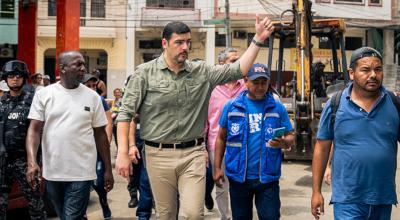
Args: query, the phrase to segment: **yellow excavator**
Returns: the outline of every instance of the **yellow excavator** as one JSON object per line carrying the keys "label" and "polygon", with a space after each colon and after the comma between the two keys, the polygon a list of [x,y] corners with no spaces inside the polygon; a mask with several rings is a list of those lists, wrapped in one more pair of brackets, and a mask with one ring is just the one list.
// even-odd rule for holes
{"label": "yellow excavator", "polygon": [[[311,2],[308,0],[298,0],[293,2],[293,8],[282,13],[280,22],[274,22],[275,30],[272,37],[269,38],[268,46],[269,44],[268,65],[272,73],[272,77],[271,82],[281,96],[281,101],[288,112],[296,134],[295,145],[291,150],[284,153],[285,159],[306,160],[312,160],[313,148],[315,143],[320,115],[325,104],[329,96],[335,92],[344,88],[349,79],[347,71],[347,64],[344,43],[345,24],[343,19],[314,19],[311,10]],[[272,63],[274,39],[279,39],[278,58],[276,64],[276,69],[272,70],[273,63]],[[284,68],[285,61],[284,57],[285,51],[289,48],[292,59],[292,71],[286,71]],[[313,48],[312,42],[317,41],[314,39],[323,39],[330,48],[324,50]],[[319,52],[320,56],[321,50],[325,55],[324,60],[318,59],[313,59],[313,52]],[[283,18],[289,15],[294,19],[285,21]]]}

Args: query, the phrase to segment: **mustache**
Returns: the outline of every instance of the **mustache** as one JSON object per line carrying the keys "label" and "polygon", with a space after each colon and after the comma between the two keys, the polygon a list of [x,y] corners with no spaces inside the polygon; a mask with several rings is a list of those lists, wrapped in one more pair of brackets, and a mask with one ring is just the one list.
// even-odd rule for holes
{"label": "mustache", "polygon": [[379,83],[379,80],[373,79],[369,80],[368,79],[366,83]]}

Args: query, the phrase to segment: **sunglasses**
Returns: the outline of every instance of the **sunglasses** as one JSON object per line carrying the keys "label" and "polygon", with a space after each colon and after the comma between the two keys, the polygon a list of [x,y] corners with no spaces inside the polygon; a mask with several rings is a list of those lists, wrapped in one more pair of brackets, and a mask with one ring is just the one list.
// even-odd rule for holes
{"label": "sunglasses", "polygon": [[19,74],[11,74],[7,75],[8,80],[9,79],[12,79],[16,77],[18,79],[23,78],[23,76]]}

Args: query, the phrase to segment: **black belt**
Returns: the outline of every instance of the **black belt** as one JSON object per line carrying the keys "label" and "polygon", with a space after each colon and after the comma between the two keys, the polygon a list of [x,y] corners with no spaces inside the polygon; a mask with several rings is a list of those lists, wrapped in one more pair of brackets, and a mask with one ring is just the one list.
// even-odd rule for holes
{"label": "black belt", "polygon": [[186,148],[200,145],[204,142],[204,138],[199,138],[190,141],[184,142],[180,142],[172,144],[157,143],[155,142],[145,140],[145,145],[151,146],[153,147],[170,148]]}

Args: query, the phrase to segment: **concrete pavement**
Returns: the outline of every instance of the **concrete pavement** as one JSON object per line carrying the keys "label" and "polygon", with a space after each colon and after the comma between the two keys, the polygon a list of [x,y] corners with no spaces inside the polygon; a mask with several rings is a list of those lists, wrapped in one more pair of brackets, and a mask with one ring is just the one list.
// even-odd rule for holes
{"label": "concrete pavement", "polygon": [[[282,220],[294,220],[301,219],[310,220],[314,219],[310,212],[311,182],[311,162],[285,161],[282,168],[282,177],[280,182],[281,192],[281,200],[282,206],[281,210]],[[118,220],[135,219],[135,215],[136,209],[132,209],[128,208],[127,204],[129,200],[129,195],[126,188],[127,184],[127,180],[115,174],[114,170],[115,185],[113,190],[109,194],[110,207],[113,214],[113,219]],[[98,220],[103,219],[101,210],[96,193],[92,192],[87,213],[90,220]],[[328,206],[331,193],[329,187],[325,185],[323,187],[323,194],[325,198],[325,215],[320,219],[325,220],[333,220],[333,211],[332,206]],[[205,216],[205,220],[217,220],[220,216],[215,204],[214,210],[211,212],[206,211]],[[393,207],[392,219],[400,219],[400,209],[394,206]],[[397,183],[400,183],[400,171],[398,167],[396,179]],[[114,143],[112,146],[112,154],[114,157],[116,149]],[[257,214],[254,208],[254,219],[258,219]],[[400,191],[400,187],[398,185],[397,188],[398,196]],[[154,213],[151,219],[156,219]],[[398,154],[398,162],[400,162],[400,158]],[[215,189],[213,195],[215,199]]]}

